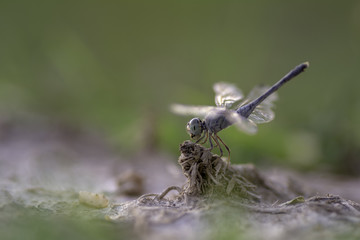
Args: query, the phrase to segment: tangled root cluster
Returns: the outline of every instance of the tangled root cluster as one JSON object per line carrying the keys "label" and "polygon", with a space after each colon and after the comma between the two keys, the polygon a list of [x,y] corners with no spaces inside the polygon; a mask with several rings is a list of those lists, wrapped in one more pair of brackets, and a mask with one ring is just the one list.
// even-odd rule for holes
{"label": "tangled root cluster", "polygon": [[184,174],[187,179],[187,182],[183,188],[185,194],[190,196],[213,195],[215,192],[218,196],[223,194],[240,196],[256,199],[260,198],[254,193],[255,186],[242,176],[239,170],[229,165],[218,156],[213,154],[207,149],[202,146],[186,140],[180,147],[181,154],[178,161],[182,168]]}
{"label": "tangled root cluster", "polygon": [[[180,145],[181,154],[178,161],[187,180],[183,187],[173,186],[169,187],[160,194],[151,193],[143,195],[137,200],[140,205],[152,206],[155,205],[173,205],[179,206],[184,204],[188,205],[195,201],[196,202],[219,197],[224,198],[228,197],[259,202],[260,198],[255,192],[256,186],[247,179],[251,179],[255,184],[261,178],[257,175],[257,171],[252,166],[242,165],[229,165],[217,155],[213,154],[210,150],[190,141],[186,141]],[[168,193],[174,190],[179,193],[172,200],[165,198]]]}

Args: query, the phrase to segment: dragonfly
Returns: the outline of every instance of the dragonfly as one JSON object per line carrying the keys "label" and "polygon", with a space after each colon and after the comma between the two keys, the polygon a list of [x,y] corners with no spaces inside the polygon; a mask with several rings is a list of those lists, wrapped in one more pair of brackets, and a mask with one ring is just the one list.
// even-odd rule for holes
{"label": "dragonfly", "polygon": [[[225,147],[228,153],[228,158],[227,163],[230,164],[230,149],[218,135],[220,131],[232,125],[236,126],[239,130],[249,134],[255,134],[257,131],[257,124],[267,123],[273,120],[275,115],[272,109],[273,103],[278,98],[276,91],[286,83],[304,71],[309,66],[309,62],[304,62],[293,69],[271,87],[263,86],[258,86],[253,89],[244,100],[240,102],[244,95],[234,84],[220,82],[213,85],[213,89],[215,93],[215,102],[216,106],[192,106],[180,104],[171,104],[171,111],[176,114],[183,115],[191,115],[196,117],[191,119],[186,125],[186,130],[190,136],[190,138],[198,143],[205,144],[209,139],[210,147],[210,151],[219,146],[220,156],[223,157],[223,150],[219,142]],[[234,103],[239,103],[237,107],[233,108]],[[214,147],[213,140],[216,144]]]}

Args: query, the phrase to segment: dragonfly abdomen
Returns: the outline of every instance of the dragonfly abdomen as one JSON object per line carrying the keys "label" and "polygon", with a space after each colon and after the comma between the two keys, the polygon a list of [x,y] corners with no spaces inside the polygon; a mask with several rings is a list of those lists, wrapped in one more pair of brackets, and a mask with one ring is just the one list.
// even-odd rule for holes
{"label": "dragonfly abdomen", "polygon": [[238,113],[242,116],[248,118],[258,105],[262,102],[269,96],[276,91],[283,85],[290,80],[302,72],[309,66],[309,65],[308,61],[297,66],[286,75],[263,94],[256,99],[245,105],[240,107],[235,111]]}

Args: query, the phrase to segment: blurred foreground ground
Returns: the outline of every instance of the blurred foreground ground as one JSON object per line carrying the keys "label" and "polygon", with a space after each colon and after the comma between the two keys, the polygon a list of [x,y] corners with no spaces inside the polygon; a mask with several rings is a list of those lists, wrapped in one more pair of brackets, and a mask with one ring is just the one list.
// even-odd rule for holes
{"label": "blurred foreground ground", "polygon": [[[51,123],[39,119],[35,121],[16,120],[3,121],[0,130],[1,134],[0,141],[0,239],[61,239],[65,237],[69,239],[96,239],[100,238],[115,239],[121,237],[146,238],[139,229],[129,223],[123,222],[117,222],[113,223],[105,220],[105,216],[110,213],[111,208],[95,209],[79,204],[78,191],[87,191],[104,194],[110,200],[110,204],[117,203],[122,203],[136,198],[143,193],[159,193],[169,186],[174,185],[183,186],[185,179],[174,157],[159,153],[141,152],[132,157],[123,157],[98,134],[57,123]],[[264,170],[268,176],[278,181],[293,179],[302,188],[320,195],[331,194],[338,195],[356,202],[360,202],[360,193],[358,189],[360,178],[346,178],[320,173],[299,173],[274,167],[270,170]],[[143,179],[143,189],[131,197],[122,192],[118,182],[130,169]],[[154,239],[164,239],[174,233],[178,234],[179,229],[165,225],[152,229],[150,236]],[[207,236],[199,236],[190,232],[186,234],[177,236],[191,239],[206,238]],[[219,228],[215,229],[219,237],[229,236],[221,230],[224,223],[218,223]],[[191,223],[200,226],[203,222],[191,219]],[[273,239],[285,237],[275,231]],[[237,239],[242,237],[232,236]]]}

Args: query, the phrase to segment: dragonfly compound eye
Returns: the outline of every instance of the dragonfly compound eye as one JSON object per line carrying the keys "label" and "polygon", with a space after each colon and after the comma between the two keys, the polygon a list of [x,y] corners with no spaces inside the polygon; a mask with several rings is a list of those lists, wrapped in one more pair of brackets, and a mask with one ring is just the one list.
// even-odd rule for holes
{"label": "dragonfly compound eye", "polygon": [[202,124],[200,119],[198,118],[192,118],[187,125],[187,131],[191,137],[192,138],[196,140],[197,139],[201,136],[202,130]]}

